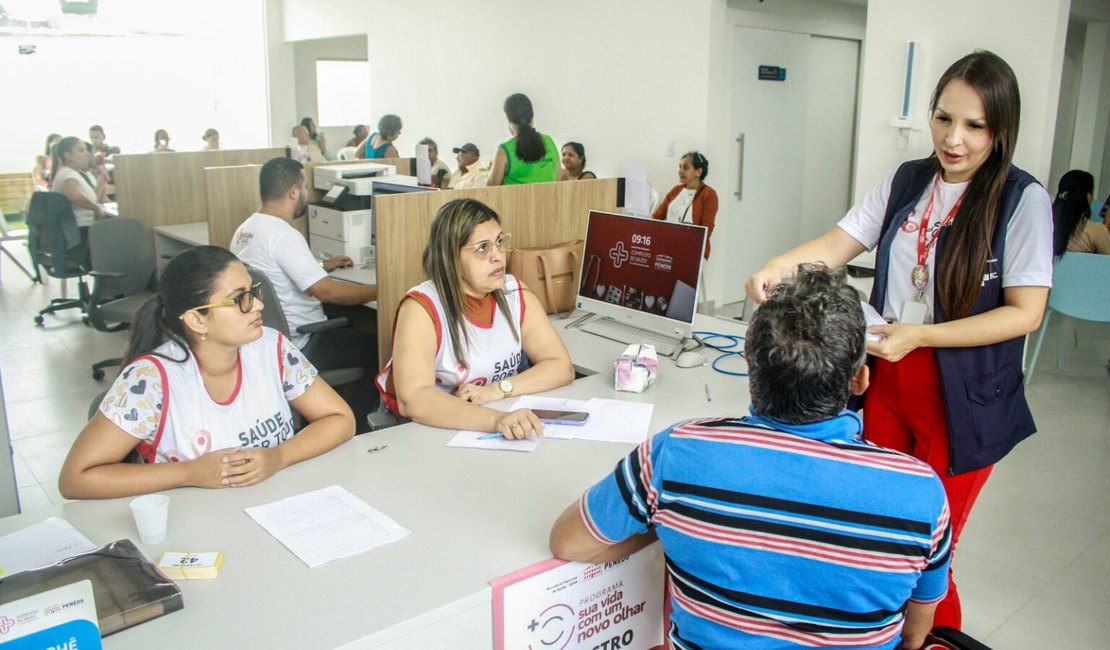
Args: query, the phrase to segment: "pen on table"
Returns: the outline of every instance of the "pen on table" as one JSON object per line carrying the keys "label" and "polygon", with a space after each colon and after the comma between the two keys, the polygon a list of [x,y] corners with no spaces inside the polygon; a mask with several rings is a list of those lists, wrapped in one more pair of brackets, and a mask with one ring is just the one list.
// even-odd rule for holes
{"label": "pen on table", "polygon": [[706,398],[707,402],[712,402],[712,400],[708,383],[704,384]]}
{"label": "pen on table", "polygon": [[477,440],[484,440],[491,439],[502,436],[501,432],[492,432],[479,436]]}

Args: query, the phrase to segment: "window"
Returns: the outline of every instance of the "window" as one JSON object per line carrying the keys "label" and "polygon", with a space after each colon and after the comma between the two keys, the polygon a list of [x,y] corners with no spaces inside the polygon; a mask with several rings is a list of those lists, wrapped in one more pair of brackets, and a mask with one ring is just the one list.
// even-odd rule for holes
{"label": "window", "polygon": [[370,122],[370,102],[369,63],[363,61],[317,60],[316,64],[317,80],[317,90],[318,126],[346,126]]}

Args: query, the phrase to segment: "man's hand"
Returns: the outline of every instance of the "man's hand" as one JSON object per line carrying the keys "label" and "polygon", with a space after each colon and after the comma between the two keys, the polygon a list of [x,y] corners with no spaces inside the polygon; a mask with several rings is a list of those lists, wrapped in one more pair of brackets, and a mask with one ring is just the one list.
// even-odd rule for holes
{"label": "man's hand", "polygon": [[325,260],[323,264],[324,269],[329,272],[339,268],[353,266],[354,262],[350,257],[343,255],[339,255]]}

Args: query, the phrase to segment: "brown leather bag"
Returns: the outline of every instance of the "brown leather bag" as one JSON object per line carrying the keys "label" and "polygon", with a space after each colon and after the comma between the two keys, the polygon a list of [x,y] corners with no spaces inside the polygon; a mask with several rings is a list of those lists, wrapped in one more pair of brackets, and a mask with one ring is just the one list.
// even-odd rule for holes
{"label": "brown leather bag", "polygon": [[583,240],[579,239],[541,248],[521,248],[512,250],[508,271],[537,295],[547,314],[562,312],[565,319],[574,309],[577,292],[579,268],[584,244]]}

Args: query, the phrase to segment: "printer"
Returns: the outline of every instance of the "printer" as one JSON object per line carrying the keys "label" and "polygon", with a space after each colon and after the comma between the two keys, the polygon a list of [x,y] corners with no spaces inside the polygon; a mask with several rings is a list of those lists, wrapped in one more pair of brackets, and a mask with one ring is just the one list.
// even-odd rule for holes
{"label": "printer", "polygon": [[355,195],[368,195],[372,193],[371,183],[373,179],[396,175],[396,166],[376,163],[363,163],[343,165],[319,165],[314,168],[314,185],[316,189],[327,191],[337,184],[347,187],[348,193]]}
{"label": "printer", "polygon": [[322,201],[311,203],[308,207],[309,246],[314,255],[323,259],[345,254],[358,265],[374,258],[374,232],[371,205],[374,181],[382,181],[397,185],[417,185],[416,176],[396,175],[396,166],[376,163],[359,163],[342,165],[317,165],[314,169],[314,187],[327,192]]}

